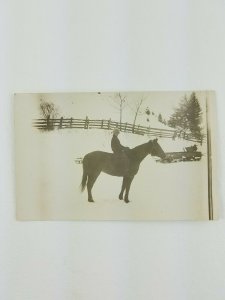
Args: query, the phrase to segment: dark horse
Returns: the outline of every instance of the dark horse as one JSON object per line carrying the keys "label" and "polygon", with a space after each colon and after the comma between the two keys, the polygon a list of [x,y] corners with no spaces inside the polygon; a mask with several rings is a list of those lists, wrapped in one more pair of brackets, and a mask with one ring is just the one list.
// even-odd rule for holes
{"label": "dark horse", "polygon": [[129,201],[128,196],[132,180],[137,173],[139,169],[140,164],[145,157],[149,154],[163,158],[166,156],[160,145],[158,144],[157,139],[155,139],[131,149],[126,152],[128,159],[128,168],[124,168],[123,163],[121,167],[115,163],[114,154],[109,153],[100,151],[96,151],[89,153],[84,157],[83,162],[83,176],[81,184],[81,189],[83,192],[87,184],[88,198],[88,202],[94,202],[93,200],[91,191],[94,184],[101,172],[104,172],[110,175],[115,176],[123,177],[123,181],[121,191],[119,195],[119,199],[122,200],[125,191],[125,195],[124,200],[127,204]]}

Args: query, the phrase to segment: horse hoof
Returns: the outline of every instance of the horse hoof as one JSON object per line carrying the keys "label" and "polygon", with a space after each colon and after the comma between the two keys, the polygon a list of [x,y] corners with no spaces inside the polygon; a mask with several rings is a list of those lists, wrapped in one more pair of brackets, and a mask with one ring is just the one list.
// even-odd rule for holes
{"label": "horse hoof", "polygon": [[121,195],[119,195],[119,199],[122,200],[123,200],[123,196]]}
{"label": "horse hoof", "polygon": [[124,199],[125,203],[129,203],[130,201],[128,199]]}
{"label": "horse hoof", "polygon": [[88,202],[94,202],[94,200],[92,199],[88,199]]}

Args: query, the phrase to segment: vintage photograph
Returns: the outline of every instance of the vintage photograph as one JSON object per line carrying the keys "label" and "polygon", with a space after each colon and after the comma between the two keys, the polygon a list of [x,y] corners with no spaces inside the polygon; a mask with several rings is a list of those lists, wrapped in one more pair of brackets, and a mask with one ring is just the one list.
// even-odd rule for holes
{"label": "vintage photograph", "polygon": [[215,101],[215,93],[210,91],[142,92],[105,92],[15,94],[14,104],[15,109],[16,201],[16,214],[18,220],[127,220],[131,221],[162,220],[213,220],[217,218],[217,209],[214,183],[213,121],[212,112]]}

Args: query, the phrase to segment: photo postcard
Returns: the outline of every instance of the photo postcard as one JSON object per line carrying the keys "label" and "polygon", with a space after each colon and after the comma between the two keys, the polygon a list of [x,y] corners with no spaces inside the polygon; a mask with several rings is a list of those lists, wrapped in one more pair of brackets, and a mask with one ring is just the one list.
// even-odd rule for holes
{"label": "photo postcard", "polygon": [[216,175],[216,160],[214,126],[215,93],[210,91],[140,92],[120,92],[49,93],[15,94],[14,98],[15,122],[16,189],[16,215],[18,220],[118,220],[134,221],[161,220],[213,220],[217,218]]}

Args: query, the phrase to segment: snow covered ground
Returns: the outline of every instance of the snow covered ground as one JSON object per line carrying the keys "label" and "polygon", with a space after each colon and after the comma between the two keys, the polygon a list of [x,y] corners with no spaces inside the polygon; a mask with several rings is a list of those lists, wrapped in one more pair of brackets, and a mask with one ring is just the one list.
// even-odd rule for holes
{"label": "snow covered ground", "polygon": [[[80,185],[82,174],[82,164],[75,163],[75,159],[95,150],[99,150],[111,152],[110,146],[112,132],[98,129],[80,130],[70,129],[40,132],[33,128],[33,134],[29,136],[29,147],[24,146],[22,142],[17,145],[20,159],[17,159],[17,214],[20,219],[43,220],[148,220],[208,219],[207,182],[207,160],[205,146],[198,146],[198,150],[202,151],[204,155],[200,162],[185,162],[166,164],[157,163],[154,157],[149,156],[142,162],[139,172],[134,179],[130,191],[130,201],[129,205],[117,198],[121,188],[122,178],[114,177],[101,173],[94,186],[93,191],[94,203],[88,203],[87,198],[87,192],[80,193]],[[159,143],[165,152],[182,151],[184,147],[194,144],[183,140],[159,139]],[[149,137],[125,133],[120,133],[120,140],[122,144],[131,148],[148,141]]]}

